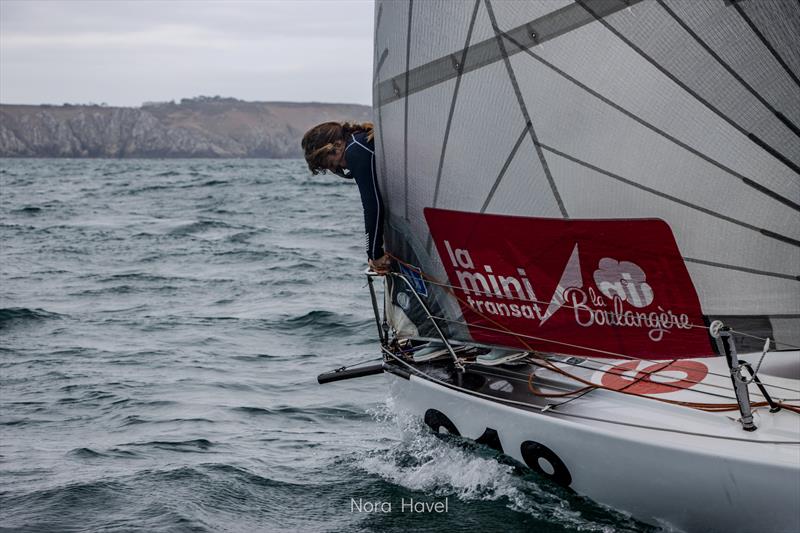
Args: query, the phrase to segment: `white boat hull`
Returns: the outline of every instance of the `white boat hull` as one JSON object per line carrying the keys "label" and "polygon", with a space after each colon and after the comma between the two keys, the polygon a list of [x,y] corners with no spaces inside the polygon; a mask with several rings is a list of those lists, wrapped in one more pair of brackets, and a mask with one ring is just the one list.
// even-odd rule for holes
{"label": "white boat hull", "polygon": [[579,493],[653,524],[667,524],[686,531],[763,532],[775,531],[800,532],[800,448],[800,416],[790,412],[770,413],[768,409],[756,409],[755,420],[760,429],[745,433],[733,413],[709,413],[602,390],[591,392],[591,403],[578,401],[547,411],[522,408],[475,396],[411,374],[409,379],[389,374],[397,407],[428,419],[426,423],[441,429],[448,425],[437,418],[441,412],[463,438],[488,440],[494,430],[504,453]]}

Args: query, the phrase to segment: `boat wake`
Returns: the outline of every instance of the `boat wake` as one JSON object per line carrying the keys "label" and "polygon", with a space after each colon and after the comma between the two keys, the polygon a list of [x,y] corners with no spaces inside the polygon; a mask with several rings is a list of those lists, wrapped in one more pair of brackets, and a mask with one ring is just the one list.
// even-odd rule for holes
{"label": "boat wake", "polygon": [[411,497],[422,498],[413,492],[422,493],[427,499],[450,497],[451,507],[454,499],[472,506],[477,502],[505,502],[507,509],[524,514],[534,522],[557,523],[570,530],[607,532],[634,531],[671,531],[663,528],[653,528],[635,520],[627,515],[592,502],[539,476],[512,459],[487,447],[457,437],[437,436],[417,418],[399,410],[391,398],[370,412],[385,433],[394,437],[384,440],[389,445],[360,453],[352,463],[358,468],[387,482],[412,492]]}

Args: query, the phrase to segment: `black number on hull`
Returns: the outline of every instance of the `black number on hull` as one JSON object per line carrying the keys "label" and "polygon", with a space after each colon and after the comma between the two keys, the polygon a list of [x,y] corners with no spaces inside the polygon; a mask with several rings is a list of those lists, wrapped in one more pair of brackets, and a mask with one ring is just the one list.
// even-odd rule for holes
{"label": "black number on hull", "polygon": [[[521,454],[527,466],[546,477],[565,487],[569,487],[572,481],[571,475],[568,469],[561,459],[549,448],[540,443],[532,441],[524,441],[520,447]],[[547,466],[552,472],[546,471]]]}
{"label": "black number on hull", "polygon": [[489,447],[493,449],[502,453],[504,452],[502,445],[500,441],[499,436],[496,430],[492,428],[486,428],[484,432],[475,442]]}
{"label": "black number on hull", "polygon": [[[448,417],[438,410],[432,409],[428,409],[424,416],[424,421],[435,433],[448,433],[452,435],[460,436],[460,433],[455,425]],[[443,429],[447,431],[442,431]]]}

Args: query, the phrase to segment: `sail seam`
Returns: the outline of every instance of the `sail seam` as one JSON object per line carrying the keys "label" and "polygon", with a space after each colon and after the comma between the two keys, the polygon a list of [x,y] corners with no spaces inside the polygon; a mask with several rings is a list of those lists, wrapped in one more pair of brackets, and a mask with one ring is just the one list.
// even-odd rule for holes
{"label": "sail seam", "polygon": [[[570,4],[512,29],[507,32],[518,37],[531,47],[536,46],[583,27],[594,21],[594,17],[577,4]],[[378,105],[382,106],[392,102],[443,83],[459,75],[450,68],[451,58],[449,54],[414,68],[407,77],[412,81],[404,95],[397,89],[406,74],[400,74],[378,83]],[[492,37],[469,47],[469,56],[474,59],[462,66],[462,73],[472,72],[501,60],[503,56],[497,55],[496,38]],[[599,16],[608,16],[643,0],[626,0],[627,4],[620,1],[613,3],[606,3],[598,7]]]}
{"label": "sail seam", "polygon": [[694,98],[761,148],[791,169],[796,173],[800,174],[800,167],[799,167],[753,133],[747,131],[735,121],[729,117],[689,87],[659,63],[626,37],[614,27],[600,16],[595,14],[593,10],[586,5],[586,0],[575,0],[577,4],[581,5],[586,11],[593,15],[598,22],[638,54]]}
{"label": "sail seam", "polygon": [[793,123],[782,113],[777,110],[747,82],[729,65],[694,31],[689,27],[687,23],[666,5],[663,0],[657,0],[658,4],[717,62],[746,89],[765,107],[780,121],[796,135],[799,132],[797,126]]}
{"label": "sail seam", "polygon": [[796,84],[800,87],[800,80],[794,72],[790,69],[788,65],[782,57],[766,38],[737,2],[732,2],[732,5],[737,12],[776,60]]}
{"label": "sail seam", "polygon": [[777,159],[796,172],[796,173],[800,174],[800,168],[779,152],[777,151],[756,135],[752,133],[746,133],[747,137],[753,142],[760,147],[772,155]]}
{"label": "sail seam", "polygon": [[724,171],[740,179],[747,185],[796,210],[800,211],[800,205],[786,198],[749,178],[683,142],[665,131],[646,121],[634,113],[624,108],[615,102],[597,92],[559,68],[523,46],[507,34],[502,35],[517,46],[524,52],[530,56],[591,95],[637,122],[643,126],[660,135],[696,156]]}
{"label": "sail seam", "polygon": [[478,10],[480,4],[480,0],[476,0],[470,22],[464,47],[461,54],[461,61],[457,71],[456,81],[446,124],[442,148],[438,165],[436,182],[434,191],[433,206],[437,205],[442,170],[454,112],[469,46]]}
{"label": "sail seam", "polygon": [[485,0],[485,5],[491,21],[492,28],[510,80],[531,138],[548,182],[563,218],[567,219],[569,217],[550,170],[543,152],[539,144],[537,136],[533,124],[522,95],[501,34],[490,0]]}
{"label": "sail seam", "polygon": [[[381,105],[376,105],[379,97],[377,83],[374,87],[373,103],[373,107],[377,109],[378,127],[378,140],[379,138],[381,148],[380,153],[383,156],[380,158],[381,166],[381,170],[380,177],[384,179],[384,186],[385,184],[386,171],[385,164],[385,145],[383,135]],[[375,73],[374,79],[378,79],[379,74],[389,53],[388,48],[384,48],[379,59]]]}
{"label": "sail seam", "polygon": [[[460,62],[457,66],[457,75],[453,94],[448,114],[441,152],[438,165],[432,206],[437,206],[444,160],[448,143],[451,126],[458,95],[471,39],[473,32],[479,6],[480,6],[480,0],[475,0],[475,4],[473,10]],[[432,238],[429,234],[426,247],[429,254],[432,248]]]}
{"label": "sail seam", "polygon": [[504,176],[508,168],[513,160],[525,137],[528,133],[530,126],[526,124],[504,164],[500,171],[481,208],[480,212],[484,213],[492,199]]}
{"label": "sail seam", "polygon": [[410,57],[411,49],[411,36],[412,22],[413,4],[414,0],[409,0],[408,19],[406,42],[406,59],[404,97],[404,129],[403,160],[404,188],[405,220],[408,221],[409,206],[408,201],[408,191],[409,187],[408,178],[408,122],[409,102],[408,98]]}
{"label": "sail seam", "polygon": [[792,275],[765,271],[744,267],[698,259],[697,258],[683,257],[685,261],[691,262],[702,265],[739,271],[752,274],[774,277],[794,281],[800,281],[800,275]]}
{"label": "sail seam", "polygon": [[760,233],[765,236],[790,244],[794,246],[800,247],[800,241],[765,229],[711,210],[641,184],[629,179],[608,171],[549,146],[540,143],[541,148],[575,163],[607,176],[628,185],[706,214],[720,219]]}
{"label": "sail seam", "polygon": [[385,61],[388,56],[388,49],[384,49],[379,58],[376,69],[375,74],[376,79]]}

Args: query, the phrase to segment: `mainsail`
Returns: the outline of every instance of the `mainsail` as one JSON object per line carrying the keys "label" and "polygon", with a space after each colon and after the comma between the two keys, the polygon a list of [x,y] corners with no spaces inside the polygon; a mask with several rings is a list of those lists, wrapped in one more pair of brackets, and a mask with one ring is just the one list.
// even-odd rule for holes
{"label": "mainsail", "polygon": [[[387,314],[393,327],[412,336],[432,337],[431,324],[408,291],[415,290],[453,339],[581,354],[647,357],[688,357],[714,354],[704,326],[718,318],[742,334],[775,339],[778,349],[800,345],[800,48],[800,7],[796,1],[710,0],[576,0],[519,1],[378,0],[375,12],[374,110],[380,183],[387,208],[387,249],[399,259],[411,285],[390,283],[391,301]],[[740,347],[760,347],[741,336]]]}

